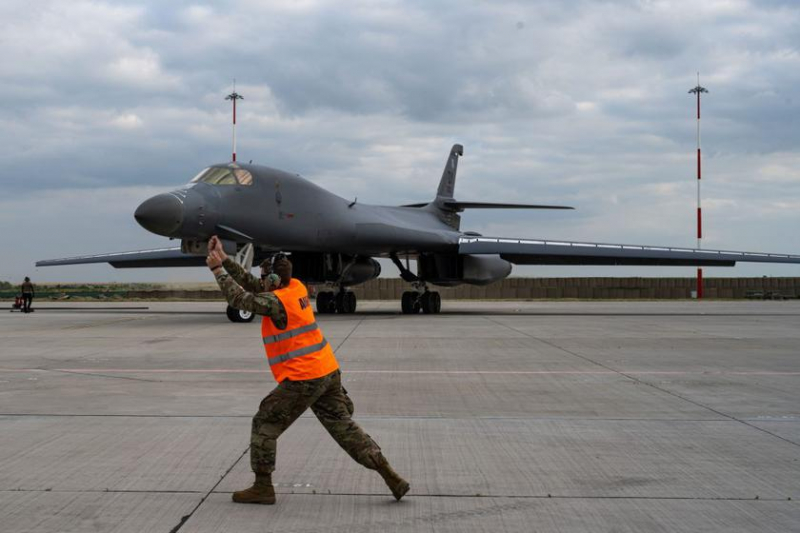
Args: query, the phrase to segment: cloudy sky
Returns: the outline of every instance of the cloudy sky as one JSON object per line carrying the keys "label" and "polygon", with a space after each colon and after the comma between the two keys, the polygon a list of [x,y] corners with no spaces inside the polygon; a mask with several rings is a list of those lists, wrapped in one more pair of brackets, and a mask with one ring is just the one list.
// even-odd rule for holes
{"label": "cloudy sky", "polygon": [[[115,281],[208,279],[203,269],[116,270],[106,265],[34,269],[36,259],[164,246],[167,241],[138,227],[131,214],[143,199],[182,184],[208,164],[230,159],[230,106],[224,99],[236,77],[238,92],[246,96],[239,113],[239,158],[299,173],[342,196],[367,203],[400,204],[431,199],[451,144],[465,145],[456,191],[458,199],[566,204],[578,208],[572,212],[469,212],[461,226],[487,235],[681,246],[695,244],[695,106],[687,91],[696,84],[696,71],[709,91],[703,106],[705,248],[800,253],[800,7],[797,2],[718,0],[675,2],[657,1],[489,2],[449,1],[329,1],[131,2],[6,0],[0,4],[0,191],[0,279]],[[691,275],[692,268],[527,268],[515,270],[517,275]],[[797,266],[741,265],[733,269],[707,269],[707,275],[800,275]]]}

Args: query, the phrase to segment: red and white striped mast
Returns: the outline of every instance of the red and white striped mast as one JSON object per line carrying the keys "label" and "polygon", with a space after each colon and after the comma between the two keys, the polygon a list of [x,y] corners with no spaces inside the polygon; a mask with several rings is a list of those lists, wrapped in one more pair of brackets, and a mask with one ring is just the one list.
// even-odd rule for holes
{"label": "red and white striped mast", "polygon": [[[697,86],[689,91],[690,94],[696,94],[697,108],[697,248],[701,250],[702,226],[701,195],[701,155],[700,132],[700,106],[701,94],[710,92],[699,84],[699,71],[697,77]],[[703,294],[703,277],[702,268],[697,267],[697,298],[702,300]]]}
{"label": "red and white striped mast", "polygon": [[235,79],[234,81],[233,88],[233,92],[225,97],[226,100],[231,100],[232,102],[233,113],[232,128],[232,160],[235,164],[236,160],[236,104],[237,100],[243,100],[243,96],[237,93],[235,89]]}

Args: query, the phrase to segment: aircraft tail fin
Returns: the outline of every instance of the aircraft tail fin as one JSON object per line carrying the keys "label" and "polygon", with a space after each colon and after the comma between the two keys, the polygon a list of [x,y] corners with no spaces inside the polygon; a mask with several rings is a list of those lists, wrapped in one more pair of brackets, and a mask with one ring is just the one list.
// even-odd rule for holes
{"label": "aircraft tail fin", "polygon": [[455,144],[451,149],[450,153],[443,171],[437,192],[437,200],[452,200],[454,197],[454,190],[459,156],[463,156],[463,146],[459,144]]}

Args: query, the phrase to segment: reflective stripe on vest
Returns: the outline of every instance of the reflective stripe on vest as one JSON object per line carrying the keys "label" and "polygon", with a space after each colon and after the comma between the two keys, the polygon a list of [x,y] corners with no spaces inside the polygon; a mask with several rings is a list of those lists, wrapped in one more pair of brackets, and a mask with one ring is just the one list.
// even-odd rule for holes
{"label": "reflective stripe on vest", "polygon": [[303,356],[320,350],[328,344],[327,340],[323,338],[323,341],[317,344],[298,349],[273,358],[269,358],[269,363],[271,367],[277,364],[282,363],[290,359]]}
{"label": "reflective stripe on vest", "polygon": [[289,331],[275,335],[263,338],[264,344],[272,344],[284,340],[289,339],[304,333],[318,329],[319,327],[315,321],[314,323],[299,327]]}
{"label": "reflective stripe on vest", "polygon": [[262,340],[271,370],[278,383],[285,380],[300,381],[314,379],[327,375],[339,368],[331,346],[324,337],[316,321],[306,287],[298,280],[292,279],[288,285],[273,292],[283,305],[287,318],[286,329],[278,329],[270,318],[265,316],[262,321]]}

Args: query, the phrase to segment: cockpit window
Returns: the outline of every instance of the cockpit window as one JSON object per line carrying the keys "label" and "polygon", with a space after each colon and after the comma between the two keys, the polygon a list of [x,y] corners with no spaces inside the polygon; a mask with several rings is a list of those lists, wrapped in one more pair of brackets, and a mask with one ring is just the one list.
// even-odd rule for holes
{"label": "cockpit window", "polygon": [[251,173],[246,170],[242,169],[237,169],[233,171],[235,178],[236,176],[237,182],[241,185],[251,185],[253,181],[253,177],[252,177]]}
{"label": "cockpit window", "polygon": [[214,185],[242,185],[247,186],[252,185],[253,181],[252,175],[249,171],[239,168],[211,167],[203,171],[189,182],[194,183],[202,182]]}

